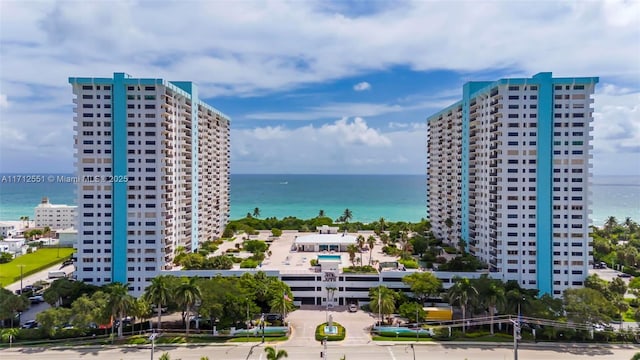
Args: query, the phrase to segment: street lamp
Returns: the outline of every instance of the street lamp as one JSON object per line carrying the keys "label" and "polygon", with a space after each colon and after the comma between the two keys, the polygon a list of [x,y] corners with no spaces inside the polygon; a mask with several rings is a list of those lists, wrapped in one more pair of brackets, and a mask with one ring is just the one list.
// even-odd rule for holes
{"label": "street lamp", "polygon": [[[416,332],[416,342],[420,341],[419,340],[419,337],[420,323],[418,319],[419,313],[418,315],[419,309],[418,305],[417,307],[416,305],[416,327],[417,325]],[[415,357],[415,350],[414,352],[414,359]],[[413,349],[413,346],[412,347]]]}
{"label": "street lamp", "polygon": [[262,343],[266,342],[265,341],[265,319],[264,314],[263,312],[260,320],[260,324],[262,332]]}

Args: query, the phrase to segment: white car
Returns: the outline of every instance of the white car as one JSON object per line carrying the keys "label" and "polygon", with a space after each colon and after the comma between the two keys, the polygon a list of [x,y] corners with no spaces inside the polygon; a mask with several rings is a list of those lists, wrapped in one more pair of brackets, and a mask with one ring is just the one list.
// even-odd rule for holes
{"label": "white car", "polygon": [[33,304],[37,304],[41,303],[45,301],[42,295],[38,295],[30,297],[27,299]]}

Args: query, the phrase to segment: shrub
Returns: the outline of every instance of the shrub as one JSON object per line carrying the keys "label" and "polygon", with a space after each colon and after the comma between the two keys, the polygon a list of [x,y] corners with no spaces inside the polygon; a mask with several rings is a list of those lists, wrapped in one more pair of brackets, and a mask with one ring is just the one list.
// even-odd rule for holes
{"label": "shrub", "polygon": [[258,265],[259,263],[260,262],[252,259],[244,259],[240,264],[240,268],[256,268]]}
{"label": "shrub", "polygon": [[282,230],[277,228],[273,228],[272,230],[271,228],[272,236],[276,237],[280,237],[282,234]]}
{"label": "shrub", "polygon": [[366,266],[352,266],[345,268],[343,268],[343,272],[348,273],[377,273],[376,269],[369,265],[364,265]]}
{"label": "shrub", "polygon": [[446,246],[442,249],[448,254],[456,254],[457,252],[457,251],[454,247],[450,246]]}
{"label": "shrub", "polygon": [[413,259],[400,259],[399,262],[400,263],[404,265],[406,269],[417,269],[419,266],[417,262]]}
{"label": "shrub", "polygon": [[258,240],[248,240],[244,242],[243,246],[246,252],[247,251],[253,253],[263,253],[268,249],[268,245],[264,241]]}
{"label": "shrub", "polygon": [[222,237],[226,238],[230,238],[234,236],[234,231],[231,227],[227,226],[224,231],[222,235]]}
{"label": "shrub", "polygon": [[399,255],[401,251],[397,247],[393,246],[384,246],[382,249],[383,253],[393,256],[397,256]]}
{"label": "shrub", "polygon": [[318,260],[316,259],[311,259],[310,261],[310,265],[313,266],[318,266],[319,264]]}
{"label": "shrub", "polygon": [[326,322],[317,326],[315,334],[316,341],[323,341],[326,337],[327,341],[340,341],[344,340],[346,335],[346,331],[344,327],[340,324],[336,322],[333,322],[333,325],[337,327],[337,334],[324,334],[324,327],[328,325]]}
{"label": "shrub", "polygon": [[4,252],[0,253],[0,263],[6,263],[10,262],[13,258],[13,255],[7,252]]}

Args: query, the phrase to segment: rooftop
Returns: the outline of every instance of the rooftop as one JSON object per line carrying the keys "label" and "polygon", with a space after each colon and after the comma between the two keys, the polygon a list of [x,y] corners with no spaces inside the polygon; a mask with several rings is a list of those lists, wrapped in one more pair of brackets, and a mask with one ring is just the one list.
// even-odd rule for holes
{"label": "rooftop", "polygon": [[[340,268],[352,266],[347,252],[301,252],[295,251],[294,243],[302,238],[305,241],[318,240],[316,236],[322,236],[321,241],[328,240],[330,237],[334,241],[340,241],[348,239],[353,239],[354,243],[358,234],[351,233],[347,235],[337,234],[300,233],[296,231],[289,232],[285,232],[278,238],[271,240],[271,231],[260,231],[259,235],[255,236],[251,236],[251,240],[263,240],[271,243],[270,246],[271,256],[267,256],[258,270],[268,271],[269,270],[278,270],[282,274],[307,273],[312,273],[316,272],[316,268],[311,266],[310,260],[314,259],[318,259],[318,256],[332,256],[331,260],[340,260]],[[381,252],[383,245],[378,238],[372,252],[372,260],[382,262],[388,262],[397,261],[397,257],[387,255]],[[238,235],[234,242],[225,242],[214,255],[220,255],[228,248],[233,248],[236,243],[242,244],[244,235]],[[364,265],[369,264],[369,252],[365,250],[364,252],[355,254],[358,260],[362,255],[362,261]],[[365,236],[368,237],[371,233],[367,232]],[[238,268],[238,264],[235,264],[234,269]]]}

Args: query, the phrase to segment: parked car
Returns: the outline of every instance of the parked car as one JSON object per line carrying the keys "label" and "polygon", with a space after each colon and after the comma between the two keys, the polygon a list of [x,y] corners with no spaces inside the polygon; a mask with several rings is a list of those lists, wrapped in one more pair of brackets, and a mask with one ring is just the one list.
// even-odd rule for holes
{"label": "parked car", "polygon": [[42,295],[36,295],[28,298],[29,301],[33,304],[37,304],[41,303],[45,301]]}
{"label": "parked car", "polygon": [[357,305],[352,303],[352,304],[349,305],[348,310],[350,312],[357,312],[358,308]]}
{"label": "parked car", "polygon": [[30,321],[26,321],[22,326],[23,329],[33,329],[38,327],[38,324],[36,320],[28,320]]}
{"label": "parked car", "polygon": [[625,273],[621,273],[617,275],[618,277],[623,278],[631,278],[632,276],[632,275]]}
{"label": "parked car", "polygon": [[73,263],[75,262],[71,259],[68,259],[66,260],[62,263],[61,268],[71,265],[75,264]]}

